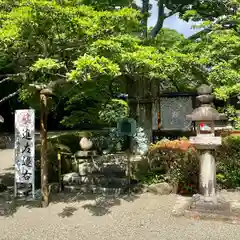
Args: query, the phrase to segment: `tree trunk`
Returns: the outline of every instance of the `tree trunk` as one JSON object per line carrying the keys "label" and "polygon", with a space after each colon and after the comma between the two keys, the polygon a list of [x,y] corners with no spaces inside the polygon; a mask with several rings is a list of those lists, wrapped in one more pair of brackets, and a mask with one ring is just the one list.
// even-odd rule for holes
{"label": "tree trunk", "polygon": [[44,94],[40,94],[41,116],[40,117],[40,127],[41,147],[41,191],[43,199],[42,204],[43,207],[47,207],[49,203],[49,198],[48,179],[48,168],[47,149],[47,96]]}
{"label": "tree trunk", "polygon": [[151,31],[150,36],[153,38],[155,38],[161,29],[162,29],[164,21],[166,17],[164,13],[164,5],[162,0],[159,0],[158,5],[158,16],[157,21],[155,25]]}
{"label": "tree trunk", "polygon": [[147,24],[148,26],[149,8],[149,0],[142,0],[142,10],[141,12],[143,15],[142,23],[143,27],[143,37],[146,38],[147,38],[148,27]]}
{"label": "tree trunk", "polygon": [[139,127],[143,128],[146,135],[147,135],[148,140],[149,144],[152,140],[152,112],[151,91],[151,80],[143,79],[137,79],[127,78],[128,94],[129,101],[130,117],[134,118],[137,122],[137,127]]}

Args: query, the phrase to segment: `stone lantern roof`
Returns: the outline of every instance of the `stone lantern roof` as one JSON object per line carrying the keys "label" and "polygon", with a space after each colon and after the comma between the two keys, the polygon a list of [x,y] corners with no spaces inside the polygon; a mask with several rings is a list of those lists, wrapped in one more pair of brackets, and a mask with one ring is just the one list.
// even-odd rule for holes
{"label": "stone lantern roof", "polygon": [[212,89],[210,86],[203,84],[205,85],[201,85],[197,90],[199,96],[197,98],[200,102],[201,103],[200,107],[196,108],[192,113],[192,114],[186,116],[187,119],[193,121],[207,121],[224,120],[225,118],[225,116],[224,115],[219,113],[213,106],[213,102],[212,104],[214,98],[212,94]]}

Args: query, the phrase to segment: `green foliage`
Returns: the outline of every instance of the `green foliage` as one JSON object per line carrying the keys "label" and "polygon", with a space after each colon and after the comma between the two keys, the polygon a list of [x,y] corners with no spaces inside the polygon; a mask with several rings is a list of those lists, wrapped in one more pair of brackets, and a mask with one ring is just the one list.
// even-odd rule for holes
{"label": "green foliage", "polygon": [[102,122],[107,123],[111,125],[115,124],[115,126],[117,122],[123,118],[127,117],[128,115],[128,106],[126,102],[126,101],[118,99],[111,99],[110,101],[103,105],[101,110],[99,112],[99,117]]}
{"label": "green foliage", "polygon": [[[151,151],[151,154],[149,156],[150,162],[150,166],[146,167],[145,165],[144,169],[138,177],[139,180],[145,183],[154,183],[163,181],[167,181],[173,184],[179,184],[179,187],[185,187],[190,185],[195,188],[198,188],[199,164],[198,154],[194,151],[180,151],[166,148],[159,151]],[[217,178],[217,183],[223,188],[235,188],[240,186],[240,175],[238,170],[240,166],[240,136],[229,136],[224,138],[223,139],[223,144],[216,152]]]}
{"label": "green foliage", "polygon": [[87,5],[91,5],[95,8],[99,10],[103,10],[110,9],[114,10],[116,6],[117,7],[122,7],[129,6],[134,2],[131,0],[82,0],[82,3]]}
{"label": "green foliage", "polygon": [[226,137],[223,142],[223,146],[217,151],[216,159],[217,169],[217,178],[221,187],[228,188],[235,188],[240,186],[240,176],[239,172],[240,162],[240,137],[238,136],[229,136],[231,137]]}
{"label": "green foliage", "polygon": [[189,184],[193,184],[196,188],[197,184],[197,179],[196,177],[199,170],[198,165],[199,164],[196,151],[190,147],[188,140],[180,138],[179,140],[169,141],[163,140],[154,145],[150,145],[148,159],[149,157],[149,168],[146,172],[142,172],[141,176],[139,177],[141,181],[146,182],[152,183],[158,181],[165,181],[169,182],[174,185],[181,184],[188,186]]}
{"label": "green foliage", "polygon": [[240,2],[235,0],[225,0],[223,1],[202,1],[201,4],[195,3],[182,15],[182,17],[189,20],[190,19],[196,21],[201,20],[200,28],[201,27],[205,29],[197,35],[198,40],[186,41],[183,50],[185,52],[194,53],[196,57],[205,57],[206,61],[202,63],[202,66],[205,70],[206,82],[213,86],[215,91],[215,94],[218,99],[227,100],[229,97],[234,96],[238,93],[240,85],[239,59],[239,50],[240,40],[239,29],[240,17],[239,12]]}
{"label": "green foliage", "polygon": [[[123,8],[118,10],[110,9],[104,11],[100,9],[96,10],[95,3],[91,2],[94,7],[84,5],[79,1],[51,1],[34,0],[30,1],[20,1],[12,2],[2,1],[0,12],[0,21],[1,25],[0,32],[0,69],[11,75],[12,80],[19,82],[21,85],[20,99],[24,102],[37,109],[39,105],[39,97],[33,87],[29,87],[29,84],[35,85],[51,84],[62,79],[65,86],[54,89],[56,94],[53,100],[56,104],[52,110],[56,109],[57,106],[60,101],[67,101],[65,110],[71,114],[65,117],[62,122],[68,126],[75,126],[91,119],[91,122],[95,122],[93,116],[97,116],[101,106],[110,100],[115,91],[119,91],[121,83],[119,83],[114,79],[121,74],[119,66],[116,62],[104,56],[90,55],[89,49],[93,48],[96,41],[115,39],[121,39],[126,34],[139,31],[140,23],[140,13],[136,10],[129,8]],[[94,84],[89,84],[83,83],[87,80],[94,80]],[[128,38],[124,39],[127,45]]]}
{"label": "green foliage", "polygon": [[[134,5],[129,0],[115,1],[96,1],[92,0],[76,1],[47,1],[41,0],[19,1],[11,1],[3,0],[0,5],[0,70],[7,74],[11,74],[11,79],[18,82],[21,86],[20,99],[36,109],[40,99],[35,92],[29,85],[51,84],[61,79],[64,85],[55,88],[55,96],[52,110],[56,110],[58,102],[64,100],[66,113],[62,123],[69,127],[80,126],[85,122],[100,122],[99,115],[103,116],[102,107],[111,102],[115,94],[126,90],[126,81],[137,81],[141,79],[148,81],[159,79],[165,90],[172,91],[193,91],[200,83],[208,83],[212,85],[218,98],[225,99],[237,93],[239,88],[239,26],[239,18],[238,1],[226,0],[221,2],[211,1],[203,1],[197,4],[193,1],[184,1],[181,5],[173,1],[165,1],[164,6],[170,10],[170,15],[179,12],[187,19],[204,20],[204,27],[212,27],[212,34],[202,34],[199,41],[185,40],[183,36],[173,30],[161,29],[155,39],[143,39],[139,37],[144,27],[141,24],[142,15],[139,10],[129,7]],[[227,20],[234,21],[234,26],[228,29],[224,28],[224,22],[214,21],[225,15]],[[110,117],[103,122],[113,123],[112,114],[103,114]],[[114,108],[110,107],[108,111],[112,112]]]}
{"label": "green foliage", "polygon": [[155,38],[148,39],[147,38],[146,43],[150,45],[155,46],[159,49],[171,49],[175,47],[177,48],[177,45],[183,41],[184,40],[184,36],[176,31],[176,30],[166,28],[162,28],[159,32]]}
{"label": "green foliage", "polygon": [[[112,35],[117,36],[118,34],[131,32],[139,29],[139,12],[135,10],[126,8],[116,11],[95,11],[92,7],[83,5],[76,5],[76,2],[63,2],[34,0],[32,1],[22,1],[13,6],[5,9],[3,6],[0,10],[0,22],[4,23],[0,30],[1,65],[0,68],[5,68],[6,59],[11,59],[12,68],[17,73],[21,73],[16,79],[26,84],[25,88],[29,83],[36,82],[40,83],[44,80],[50,82],[60,78],[65,78],[73,69],[72,76],[74,73],[74,61],[80,68],[78,60],[85,60],[85,64],[89,63],[96,64],[94,70],[99,70],[99,65],[103,64],[102,69],[108,64],[108,69],[107,74],[110,73],[111,78],[113,71],[118,72],[117,67],[112,65],[108,60],[103,58],[91,59],[91,57],[84,56],[88,47],[97,39],[106,38]],[[41,71],[41,75],[36,74],[28,70]],[[47,75],[47,80],[43,79],[42,74]],[[48,70],[59,70],[53,72]]]}
{"label": "green foliage", "polygon": [[216,0],[212,1],[206,0],[202,0],[201,2],[192,0],[193,1],[189,0],[187,5],[184,6],[180,11],[180,15],[183,19],[188,21],[191,20],[193,21],[208,20],[212,21],[217,19],[219,17],[223,16],[227,16],[233,13],[234,13],[239,5],[239,1],[237,0]]}
{"label": "green foliage", "polygon": [[163,182],[165,181],[164,176],[165,175],[154,171],[150,171],[148,172],[142,176],[141,175],[138,179],[141,183],[149,185],[153,184],[157,184],[158,183]]}
{"label": "green foliage", "polygon": [[202,68],[205,69],[206,82],[214,87],[216,97],[223,100],[227,100],[229,97],[233,96],[238,92],[240,81],[240,73],[238,68],[239,60],[239,51],[240,37],[238,33],[233,30],[217,30],[209,35],[202,36],[200,40],[196,42],[186,42],[183,50],[189,53],[190,52],[194,53],[196,57],[199,57],[206,60],[202,62]]}
{"label": "green foliage", "polygon": [[82,81],[94,80],[98,80],[102,77],[106,77],[111,80],[111,79],[116,77],[120,74],[120,70],[117,64],[112,63],[110,60],[104,57],[95,57],[87,55],[83,55],[85,56],[79,58],[74,62],[75,68],[75,69],[70,72],[69,75],[69,80],[77,82]]}
{"label": "green foliage", "polygon": [[238,114],[239,112],[239,110],[235,110],[237,109],[233,106],[229,104],[228,103],[225,107],[219,108],[219,112],[223,112],[227,117],[230,122],[231,122],[235,129],[240,129],[240,119]]}
{"label": "green foliage", "polygon": [[61,64],[58,63],[57,60],[51,59],[52,58],[48,58],[44,59],[38,59],[30,68],[31,71],[43,71],[43,72],[48,70],[52,70],[61,68]]}
{"label": "green foliage", "polygon": [[[55,136],[49,137],[49,141],[55,148],[56,149],[62,146],[66,146],[70,149],[68,151],[65,149],[61,149],[62,152],[67,152],[74,153],[78,151],[80,147],[79,146],[79,141],[81,137],[80,136],[81,133],[77,132],[73,133],[69,133],[58,135],[60,136]],[[82,134],[83,136],[83,133]]]}

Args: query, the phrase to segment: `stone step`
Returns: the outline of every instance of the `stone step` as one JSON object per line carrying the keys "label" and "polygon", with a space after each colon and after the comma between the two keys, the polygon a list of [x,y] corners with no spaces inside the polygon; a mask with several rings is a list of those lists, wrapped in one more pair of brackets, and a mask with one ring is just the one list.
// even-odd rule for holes
{"label": "stone step", "polygon": [[124,192],[126,188],[112,187],[101,187],[94,185],[89,185],[85,184],[87,185],[65,185],[64,188],[64,192],[78,192],[87,193],[102,194],[106,194],[113,195],[120,194],[124,193]]}

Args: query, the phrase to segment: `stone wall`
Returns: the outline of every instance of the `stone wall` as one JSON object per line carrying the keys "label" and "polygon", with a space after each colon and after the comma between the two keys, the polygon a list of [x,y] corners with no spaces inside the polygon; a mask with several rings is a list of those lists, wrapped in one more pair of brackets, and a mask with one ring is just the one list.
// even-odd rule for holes
{"label": "stone wall", "polygon": [[123,189],[127,187],[127,174],[126,174],[128,159],[126,153],[120,153],[116,154],[108,154],[87,159],[88,160],[81,158],[75,159],[73,163],[75,172],[66,174],[63,177],[63,184],[66,188],[70,188],[70,186],[77,186],[79,187],[88,185],[89,186],[94,187],[119,188]]}

